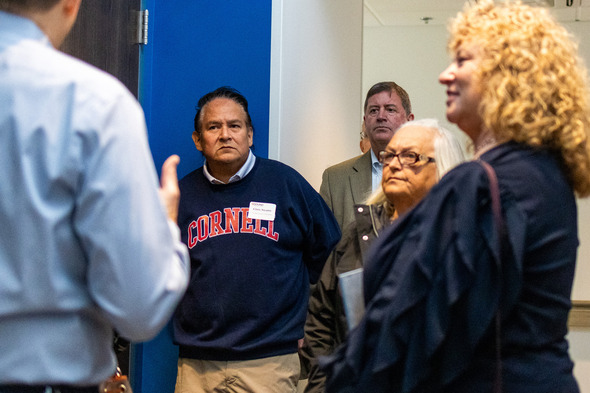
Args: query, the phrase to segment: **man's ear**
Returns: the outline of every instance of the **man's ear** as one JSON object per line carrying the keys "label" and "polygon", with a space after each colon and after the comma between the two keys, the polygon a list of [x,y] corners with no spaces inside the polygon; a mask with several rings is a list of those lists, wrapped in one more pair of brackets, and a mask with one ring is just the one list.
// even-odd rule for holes
{"label": "man's ear", "polygon": [[74,18],[74,22],[77,17],[81,3],[81,0],[65,0],[64,2],[63,11],[64,9],[64,14],[70,18]]}
{"label": "man's ear", "polygon": [[69,33],[75,22],[77,18],[81,4],[81,0],[63,0],[58,4],[59,10],[63,19],[64,26],[67,26],[67,32]]}
{"label": "man's ear", "polygon": [[198,150],[202,152],[203,150],[201,145],[201,141],[199,135],[196,131],[193,131],[192,136],[193,141],[197,149]]}
{"label": "man's ear", "polygon": [[248,127],[248,138],[249,146],[250,148],[253,144],[253,129],[252,127]]}
{"label": "man's ear", "polygon": [[38,26],[48,37],[51,43],[55,48],[59,48],[71,30],[77,18],[79,10],[81,4],[81,0],[61,0],[52,7],[45,11],[32,11],[25,15],[35,22]]}

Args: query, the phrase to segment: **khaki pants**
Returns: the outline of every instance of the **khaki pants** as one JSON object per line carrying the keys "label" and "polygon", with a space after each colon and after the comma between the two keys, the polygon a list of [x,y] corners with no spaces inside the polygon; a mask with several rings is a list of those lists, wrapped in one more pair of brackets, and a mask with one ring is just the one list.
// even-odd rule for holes
{"label": "khaki pants", "polygon": [[300,370],[300,363],[298,353],[244,361],[213,361],[184,358],[180,358],[178,362],[178,372],[175,393],[211,393],[215,392],[250,393],[296,393]]}

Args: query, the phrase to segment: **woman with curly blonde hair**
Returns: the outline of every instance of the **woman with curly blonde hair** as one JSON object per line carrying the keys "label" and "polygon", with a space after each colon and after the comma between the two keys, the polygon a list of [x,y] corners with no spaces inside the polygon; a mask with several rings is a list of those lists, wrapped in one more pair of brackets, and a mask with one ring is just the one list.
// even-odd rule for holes
{"label": "woman with curly blonde hair", "polygon": [[[587,73],[577,53],[577,46],[565,28],[555,22],[546,9],[515,5],[503,7],[494,5],[491,1],[485,1],[477,7],[458,16],[451,28],[451,38],[448,48],[456,57],[455,61],[440,77],[441,83],[449,86],[449,120],[460,126],[476,116],[481,123],[474,129],[468,126],[463,131],[474,140],[476,149],[489,148],[491,144],[503,141],[512,141],[535,147],[545,148],[555,152],[564,166],[565,173],[578,196],[584,197],[590,195],[590,157],[587,140],[590,127]],[[471,61],[478,62],[470,75],[476,88],[481,89],[481,98],[473,103],[476,112],[466,116],[453,112],[453,103],[456,93],[451,86],[454,71],[460,72]]]}
{"label": "woman with curly blonde hair", "polygon": [[438,78],[447,88],[446,117],[471,138],[477,159],[452,169],[411,212],[395,221],[375,242],[364,267],[365,316],[344,344],[322,363],[327,375],[327,392],[462,392],[579,393],[568,351],[567,324],[578,243],[576,197],[590,196],[590,155],[588,137],[590,118],[587,72],[578,56],[576,43],[545,9],[527,6],[515,1],[495,5],[492,0],[480,0],[474,7],[467,7],[451,22],[449,48],[454,60]]}

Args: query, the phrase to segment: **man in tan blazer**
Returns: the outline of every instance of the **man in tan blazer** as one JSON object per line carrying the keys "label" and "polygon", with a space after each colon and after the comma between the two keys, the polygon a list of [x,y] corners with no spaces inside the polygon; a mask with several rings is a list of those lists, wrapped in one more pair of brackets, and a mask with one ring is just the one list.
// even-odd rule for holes
{"label": "man in tan blazer", "polygon": [[330,167],[323,172],[320,193],[334,214],[342,231],[354,218],[353,210],[355,204],[362,203],[380,184],[382,168],[378,160],[380,150],[384,149],[395,132],[404,122],[415,119],[411,109],[411,103],[407,92],[393,81],[375,83],[368,91],[364,105],[364,115],[363,119],[366,133],[370,141],[371,149],[363,154]]}

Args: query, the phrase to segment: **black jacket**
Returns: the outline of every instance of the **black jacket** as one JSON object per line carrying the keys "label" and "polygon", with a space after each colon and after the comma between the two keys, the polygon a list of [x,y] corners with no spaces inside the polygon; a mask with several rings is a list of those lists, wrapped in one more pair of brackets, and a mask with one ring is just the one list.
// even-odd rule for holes
{"label": "black jacket", "polygon": [[354,205],[355,220],[344,229],[342,238],[334,250],[323,269],[320,279],[311,293],[307,318],[305,326],[305,348],[304,356],[309,358],[310,368],[308,382],[305,392],[324,392],[325,380],[325,374],[318,369],[317,358],[331,353],[344,339],[348,332],[346,320],[338,284],[338,275],[364,266],[364,258],[370,245],[384,226],[389,225],[390,219],[382,206]]}
{"label": "black jacket", "polygon": [[342,344],[327,358],[320,358],[320,365],[327,374],[326,392],[394,392],[465,393],[494,391],[497,376],[502,378],[502,391],[506,393],[578,393],[579,389],[572,372],[573,364],[568,354],[567,323],[578,242],[575,199],[570,186],[553,152],[509,142],[487,151],[479,158],[488,162],[497,173],[504,226],[496,224],[490,200],[490,181],[481,164],[474,161],[463,163],[447,173],[420,203],[382,232],[367,254],[363,274],[365,313],[363,318]]}

